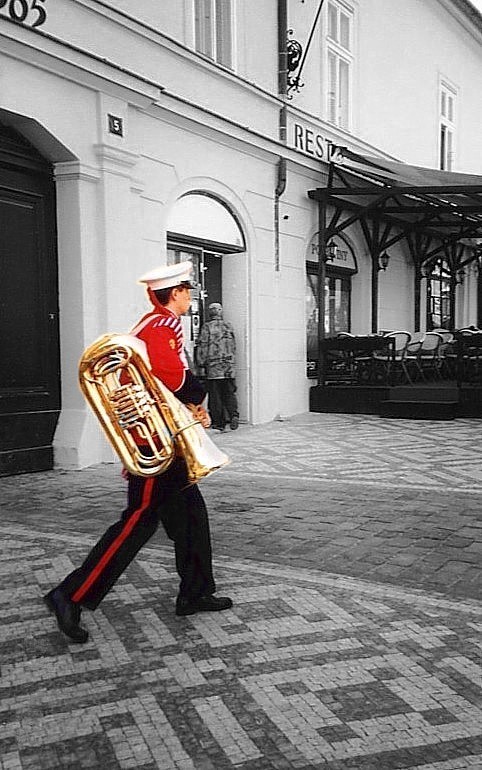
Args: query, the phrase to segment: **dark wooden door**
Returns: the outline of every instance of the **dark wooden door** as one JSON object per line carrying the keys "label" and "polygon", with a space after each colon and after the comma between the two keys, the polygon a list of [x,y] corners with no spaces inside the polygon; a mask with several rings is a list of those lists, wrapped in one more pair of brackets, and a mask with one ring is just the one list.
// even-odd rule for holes
{"label": "dark wooden door", "polygon": [[[205,312],[209,304],[215,302],[222,304],[222,257],[218,254],[204,252],[205,284],[206,295],[205,306]],[[208,320],[206,317],[204,320]]]}
{"label": "dark wooden door", "polygon": [[0,475],[50,469],[53,465],[52,441],[60,409],[60,385],[57,268],[55,214],[55,190],[52,167],[19,135],[0,123]]}

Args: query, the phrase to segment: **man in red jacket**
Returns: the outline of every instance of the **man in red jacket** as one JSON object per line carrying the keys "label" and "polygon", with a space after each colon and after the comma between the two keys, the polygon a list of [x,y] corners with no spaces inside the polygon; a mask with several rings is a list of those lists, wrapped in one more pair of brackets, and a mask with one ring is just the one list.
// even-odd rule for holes
{"label": "man in red jacket", "polygon": [[[55,615],[60,629],[74,642],[85,643],[89,633],[79,625],[82,607],[95,609],[140,549],[154,533],[161,521],[169,538],[174,541],[176,562],[180,583],[175,614],[183,616],[205,611],[220,611],[232,607],[231,598],[214,596],[216,589],[212,568],[212,556],[207,508],[197,485],[187,486],[187,472],[183,458],[177,457],[164,473],[148,478],[128,474],[128,504],[118,521],[109,527],[87,556],[82,565],[71,573],[44,597],[46,604]],[[153,307],[130,332],[145,342],[153,372],[183,403],[196,406],[196,415],[205,428],[210,426],[209,415],[202,404],[206,395],[203,386],[189,370],[183,347],[183,333],[180,316],[189,310],[192,266],[191,261],[162,267],[138,279],[147,287]]]}

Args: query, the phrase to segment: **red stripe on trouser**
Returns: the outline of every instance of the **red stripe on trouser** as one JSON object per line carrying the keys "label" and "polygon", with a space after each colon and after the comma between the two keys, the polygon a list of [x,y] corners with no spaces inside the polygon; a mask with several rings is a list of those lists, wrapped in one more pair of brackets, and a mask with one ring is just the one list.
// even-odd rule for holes
{"label": "red stripe on trouser", "polygon": [[151,495],[155,479],[148,479],[146,482],[140,507],[133,512],[127,521],[123,529],[109,547],[90,574],[83,583],[70,598],[74,602],[80,602],[87,592],[97,579],[132,531],[144,510],[148,507],[151,501]]}

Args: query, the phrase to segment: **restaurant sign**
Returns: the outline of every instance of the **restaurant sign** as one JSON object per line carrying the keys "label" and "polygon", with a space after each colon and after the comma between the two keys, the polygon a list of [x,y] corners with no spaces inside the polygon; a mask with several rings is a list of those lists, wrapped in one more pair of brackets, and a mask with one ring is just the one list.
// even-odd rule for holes
{"label": "restaurant sign", "polygon": [[[341,238],[336,236],[329,240],[334,243],[336,247],[333,259],[327,262],[327,268],[331,267],[348,271],[355,274],[358,270],[355,256],[352,248]],[[306,256],[306,261],[318,262],[319,249],[318,240],[318,233],[315,233],[309,244]]]}
{"label": "restaurant sign", "polygon": [[341,153],[333,141],[328,137],[317,129],[314,125],[299,121],[290,121],[288,129],[289,133],[289,143],[295,149],[318,160],[328,162],[332,161],[341,162]]}

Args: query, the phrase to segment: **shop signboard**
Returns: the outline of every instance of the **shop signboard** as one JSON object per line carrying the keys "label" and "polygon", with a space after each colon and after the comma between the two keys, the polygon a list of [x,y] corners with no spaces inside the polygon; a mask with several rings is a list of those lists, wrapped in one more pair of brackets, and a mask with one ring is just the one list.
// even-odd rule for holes
{"label": "shop signboard", "polygon": [[291,147],[300,152],[317,160],[327,162],[335,161],[339,164],[342,160],[341,153],[332,138],[317,128],[315,124],[308,121],[289,116],[288,121],[288,142]]}
{"label": "shop signboard", "polygon": [[[353,252],[346,242],[339,237],[336,236],[329,240],[333,241],[336,247],[333,259],[327,263],[327,269],[345,270],[353,273],[357,273],[357,266],[355,257]],[[308,247],[306,259],[310,262],[318,262],[319,247],[318,240],[318,233],[315,233],[310,242]]]}

